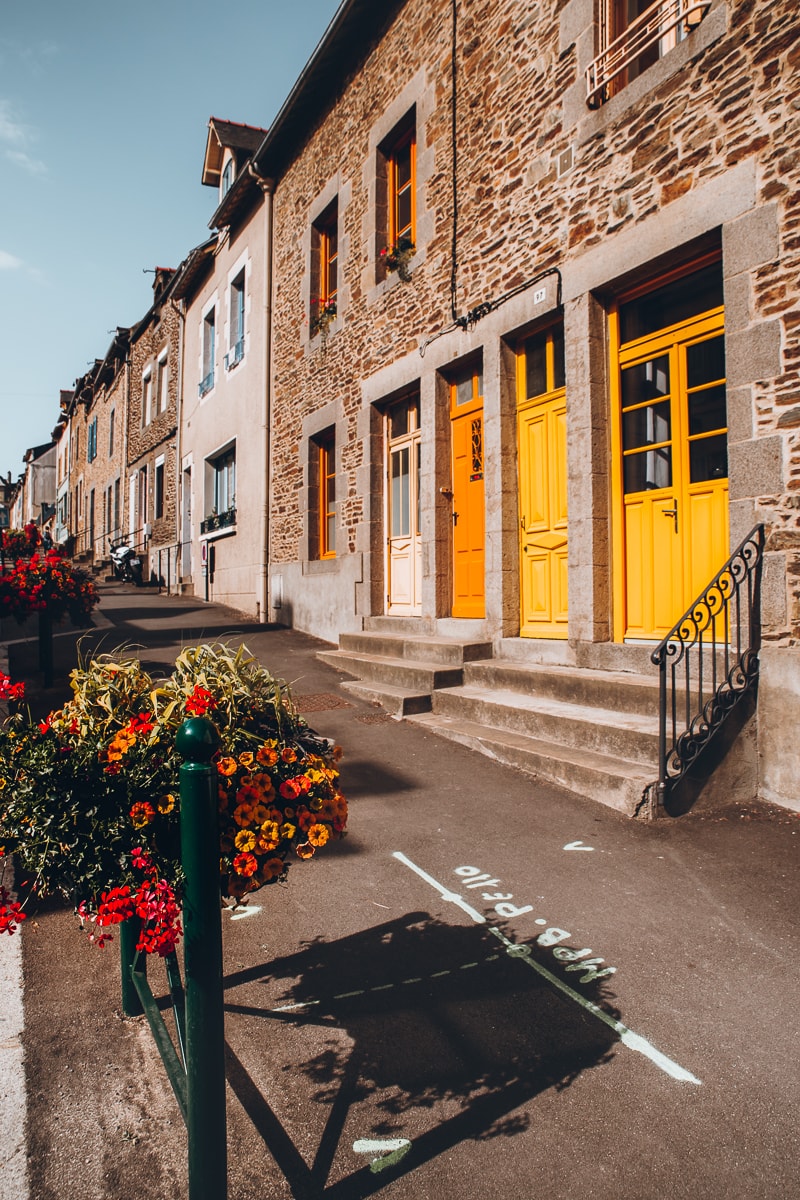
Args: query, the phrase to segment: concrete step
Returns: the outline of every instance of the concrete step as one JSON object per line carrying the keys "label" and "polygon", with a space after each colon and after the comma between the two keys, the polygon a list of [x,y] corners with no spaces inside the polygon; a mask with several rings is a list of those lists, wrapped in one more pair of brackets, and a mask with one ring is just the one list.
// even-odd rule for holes
{"label": "concrete step", "polygon": [[339,639],[339,648],[344,651],[397,659],[404,659],[446,665],[462,665],[466,662],[491,657],[492,644],[488,642],[476,642],[438,637],[428,634],[411,634],[400,632],[363,631],[359,633],[342,633]]}
{"label": "concrete step", "polygon": [[388,684],[412,692],[429,694],[437,688],[448,688],[461,682],[463,670],[461,666],[438,666],[427,661],[383,656],[346,650],[320,651],[316,657],[338,670],[370,683]]}
{"label": "concrete step", "polygon": [[387,683],[371,682],[359,680],[341,682],[340,687],[349,693],[369,703],[380,705],[390,716],[400,719],[411,715],[429,712],[431,707],[431,692],[418,692]]}
{"label": "concrete step", "polygon": [[464,683],[476,687],[518,692],[524,695],[548,697],[579,705],[617,711],[633,712],[648,716],[658,714],[659,682],[656,671],[648,675],[545,664],[525,664],[494,659],[486,662],[471,662],[465,666]]}
{"label": "concrete step", "polygon": [[627,816],[650,817],[654,815],[652,784],[657,773],[641,764],[580,747],[569,747],[557,742],[512,731],[490,728],[470,720],[435,712],[408,717],[411,721],[428,731],[476,750],[498,761],[575,793],[598,801]]}
{"label": "concrete step", "polygon": [[437,715],[473,722],[485,728],[525,734],[564,747],[578,747],[637,763],[651,771],[658,760],[658,712],[649,715],[577,704],[545,695],[527,695],[520,691],[465,684],[436,691],[432,699],[432,709]]}
{"label": "concrete step", "polygon": [[406,633],[411,635],[422,634],[433,634],[435,630],[435,619],[411,616],[405,617],[379,615],[364,618],[363,627],[365,632],[400,634]]}

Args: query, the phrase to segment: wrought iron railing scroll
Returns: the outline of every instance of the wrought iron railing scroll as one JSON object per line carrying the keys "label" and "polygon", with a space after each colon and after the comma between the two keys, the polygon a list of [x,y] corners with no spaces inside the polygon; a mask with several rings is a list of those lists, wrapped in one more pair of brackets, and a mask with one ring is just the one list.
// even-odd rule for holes
{"label": "wrought iron railing scroll", "polygon": [[761,572],[765,537],[763,524],[755,526],[651,655],[651,661],[659,668],[659,777],[656,788],[660,808],[670,789],[687,773],[738,703],[755,689],[759,673]]}

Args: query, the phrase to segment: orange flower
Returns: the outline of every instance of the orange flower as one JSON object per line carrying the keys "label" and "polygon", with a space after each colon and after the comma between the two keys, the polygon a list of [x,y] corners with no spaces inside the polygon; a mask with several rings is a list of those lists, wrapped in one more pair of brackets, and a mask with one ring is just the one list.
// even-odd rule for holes
{"label": "orange flower", "polygon": [[298,857],[305,860],[311,858],[315,851],[313,846],[308,843],[302,843],[295,846],[295,851]]}
{"label": "orange flower", "polygon": [[233,813],[233,818],[239,826],[246,826],[252,824],[253,813],[253,809],[251,805],[247,804],[238,804]]}
{"label": "orange flower", "polygon": [[258,749],[255,756],[258,763],[264,766],[272,766],[276,764],[278,760],[278,756],[277,752],[273,746],[268,743]]}
{"label": "orange flower", "polygon": [[239,764],[249,769],[253,764],[254,760],[254,754],[250,751],[244,751],[239,754],[238,759]]}
{"label": "orange flower", "polygon": [[269,810],[262,804],[256,804],[253,808],[253,823],[259,825],[269,819]]}
{"label": "orange flower", "polygon": [[245,852],[237,855],[234,859],[233,864],[234,870],[238,875],[248,877],[252,876],[258,868],[258,863],[253,853]]}
{"label": "orange flower", "polygon": [[231,757],[222,757],[217,764],[217,769],[220,774],[224,776],[231,776],[236,772],[237,768],[236,760]]}
{"label": "orange flower", "polygon": [[155,819],[155,810],[152,804],[146,801],[141,801],[134,804],[130,811],[130,818],[135,828],[139,829],[143,828]]}
{"label": "orange flower", "polygon": [[294,749],[289,746],[287,746],[282,749],[280,757],[284,763],[294,763],[297,759],[297,755]]}
{"label": "orange flower", "polygon": [[329,839],[330,833],[328,826],[321,823],[316,823],[309,828],[307,835],[309,843],[316,848],[325,845]]}
{"label": "orange flower", "polygon": [[174,794],[166,794],[157,801],[157,806],[158,810],[161,814],[165,815],[173,811],[176,802]]}

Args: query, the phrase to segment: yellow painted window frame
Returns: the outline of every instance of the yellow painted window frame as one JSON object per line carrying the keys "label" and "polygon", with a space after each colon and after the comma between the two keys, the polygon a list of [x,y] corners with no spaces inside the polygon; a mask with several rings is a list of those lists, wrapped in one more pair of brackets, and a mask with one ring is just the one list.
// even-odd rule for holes
{"label": "yellow painted window frame", "polygon": [[[328,559],[335,558],[335,443],[333,435],[328,435],[318,443],[318,502],[319,524],[319,559]],[[333,519],[333,536],[329,539],[328,532],[329,519]]]}
{"label": "yellow painted window frame", "polygon": [[[319,239],[319,270],[320,274],[319,303],[319,308],[323,309],[336,304],[338,291],[338,243],[337,214],[334,214],[324,223],[318,227]],[[335,272],[335,282],[331,287],[331,279],[332,267]]]}
{"label": "yellow painted window frame", "polygon": [[[516,350],[517,396],[517,410],[539,403],[549,402],[566,395],[566,385],[555,387],[555,341],[554,336],[556,329],[564,325],[560,322],[554,322],[544,328],[531,331],[517,343]],[[527,357],[526,344],[530,339],[545,335],[545,366],[546,390],[531,397],[527,397]]]}
{"label": "yellow painted window frame", "polygon": [[[387,158],[388,170],[389,210],[389,220],[388,239],[389,245],[397,246],[401,238],[407,238],[412,244],[416,245],[416,130],[412,128],[399,138],[389,151]],[[398,188],[398,159],[407,146],[410,148],[410,176],[408,184]],[[410,222],[400,229],[399,222],[399,195],[407,187],[410,191]]]}
{"label": "yellow painted window frame", "polygon": [[[640,295],[656,291],[683,276],[691,274],[718,259],[717,254],[663,276],[654,284],[644,285],[617,298],[609,310],[610,395],[611,407],[611,488],[612,532],[611,549],[613,616],[613,639],[621,643],[625,638],[627,581],[625,573],[624,506],[621,375],[623,368],[648,359],[659,353],[669,353],[671,378],[675,378],[681,397],[686,394],[686,382],[678,363],[678,347],[706,339],[709,334],[724,333],[724,306],[719,306],[624,344],[620,344],[619,307]],[[685,404],[674,404],[670,444],[672,448],[674,481],[676,456],[680,455],[679,467],[682,479],[689,479],[689,440]]]}

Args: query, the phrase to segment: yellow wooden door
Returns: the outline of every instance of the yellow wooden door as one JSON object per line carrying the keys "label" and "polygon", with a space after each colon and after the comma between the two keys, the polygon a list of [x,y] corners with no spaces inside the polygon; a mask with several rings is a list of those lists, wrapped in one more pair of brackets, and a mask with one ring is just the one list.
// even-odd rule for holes
{"label": "yellow wooden door", "polygon": [[[728,557],[728,495],[723,314],[722,305],[620,344],[618,314],[612,315],[612,340],[616,342],[619,370],[614,372],[613,485],[615,504],[615,637],[652,640],[663,638]],[[665,316],[693,308],[691,288],[697,286],[698,302],[716,295],[703,287],[701,278],[689,276],[665,298]],[[657,301],[649,300],[652,313],[659,311]]]}
{"label": "yellow wooden door", "polygon": [[568,571],[566,429],[566,401],[563,366],[563,342],[561,327],[557,325],[522,342],[518,356],[518,409],[517,416],[520,528],[521,637],[566,638],[568,615]]}
{"label": "yellow wooden door", "polygon": [[452,616],[460,618],[483,618],[485,614],[485,519],[484,504],[482,375],[479,369],[469,368],[451,383],[451,440],[453,537],[452,546],[453,595]]}

